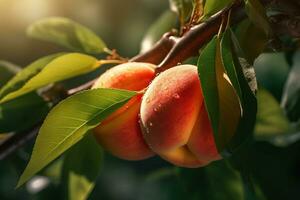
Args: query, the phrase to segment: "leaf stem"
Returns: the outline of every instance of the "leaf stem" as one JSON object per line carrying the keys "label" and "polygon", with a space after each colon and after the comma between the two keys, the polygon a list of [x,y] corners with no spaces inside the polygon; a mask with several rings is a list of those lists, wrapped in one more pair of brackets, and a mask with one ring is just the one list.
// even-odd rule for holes
{"label": "leaf stem", "polygon": [[95,68],[98,68],[102,66],[102,65],[109,64],[121,64],[127,62],[123,60],[98,60],[95,65]]}
{"label": "leaf stem", "polygon": [[116,49],[114,49],[112,50],[106,47],[102,50],[109,55],[107,58],[109,60],[117,60],[126,61],[129,60],[121,56],[117,53]]}

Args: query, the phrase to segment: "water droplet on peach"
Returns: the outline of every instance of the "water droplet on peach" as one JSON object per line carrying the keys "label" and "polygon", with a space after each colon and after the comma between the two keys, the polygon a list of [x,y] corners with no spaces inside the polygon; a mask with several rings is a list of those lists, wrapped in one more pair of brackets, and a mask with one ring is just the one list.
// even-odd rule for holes
{"label": "water droplet on peach", "polygon": [[176,99],[179,99],[180,97],[180,95],[176,93],[172,96]]}

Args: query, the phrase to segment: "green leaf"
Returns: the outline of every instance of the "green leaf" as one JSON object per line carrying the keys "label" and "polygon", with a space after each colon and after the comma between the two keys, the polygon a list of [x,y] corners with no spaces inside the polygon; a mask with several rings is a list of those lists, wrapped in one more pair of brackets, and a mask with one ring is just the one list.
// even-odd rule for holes
{"label": "green leaf", "polygon": [[20,67],[17,66],[12,63],[6,61],[0,60],[0,88],[8,81],[18,72],[20,71]]}
{"label": "green leaf", "polygon": [[241,116],[241,108],[239,99],[235,90],[228,76],[225,71],[225,68],[222,59],[221,55],[220,42],[218,38],[214,37],[204,49],[199,57],[198,64],[198,68],[206,109],[208,113],[212,126],[214,133],[216,144],[218,149],[221,154],[225,154],[226,147],[235,133],[239,121]]}
{"label": "green leaf", "polygon": [[250,62],[248,63],[253,64],[255,59],[262,53],[266,46],[269,40],[262,29],[256,26],[247,18],[237,25],[235,29],[235,34],[245,55],[245,58]]}
{"label": "green leaf", "polygon": [[46,18],[38,21],[31,25],[27,30],[27,34],[32,37],[46,41],[52,42],[63,46],[75,51],[77,51],[91,54],[95,54],[102,53],[106,47],[105,43],[97,35],[87,28],[69,19],[60,17],[49,17],[51,18]]}
{"label": "green leaf", "polygon": [[263,30],[264,30],[265,34],[269,36],[272,35],[272,30],[268,21],[265,9],[259,0],[243,0],[245,1],[245,5],[246,11],[249,17],[252,22]]}
{"label": "green leaf", "polygon": [[30,64],[19,72],[16,76],[15,76],[5,85],[1,88],[0,93],[0,99],[1,99],[6,95],[21,88],[25,83],[37,74],[48,64],[53,60],[59,56],[63,55],[63,53],[57,53],[59,54],[55,54],[43,57]]}
{"label": "green leaf", "polygon": [[39,96],[34,92],[27,94],[17,98],[11,101],[0,104],[0,132],[4,132],[17,131],[24,130],[31,127],[44,119],[49,110],[49,105]]}
{"label": "green leaf", "polygon": [[[44,119],[49,110],[49,105],[39,96],[33,92],[15,99],[11,101],[0,104],[0,132],[4,132],[19,131],[24,130],[31,127]],[[16,73],[20,71],[20,68],[10,63],[4,61],[0,61],[0,72],[0,76],[6,77],[13,77]],[[13,84],[17,79],[13,78],[13,80],[3,88],[0,92],[9,90]]]}
{"label": "green leaf", "polygon": [[279,52],[273,53],[269,52],[267,53],[263,53],[255,60],[254,65],[255,70],[257,77],[258,82],[260,86],[261,86],[267,90],[279,101],[282,99],[282,95],[284,88],[284,86],[286,82],[289,75],[290,69],[290,67],[286,60],[285,53],[281,52]]}
{"label": "green leaf", "polygon": [[249,172],[240,171],[241,176],[242,178],[244,194],[244,200],[264,200],[266,199],[261,191],[261,189],[257,187],[254,187],[257,185],[255,185],[252,177]]}
{"label": "green leaf", "polygon": [[221,45],[222,61],[229,78],[236,91],[238,95],[242,102],[242,92],[237,75],[237,73],[234,65],[233,56],[231,50],[231,33],[230,29],[225,30],[225,31],[221,40]]}
{"label": "green leaf", "polygon": [[298,50],[295,54],[293,60],[293,65],[291,70],[289,74],[284,88],[282,101],[281,105],[285,110],[288,117],[291,121],[298,121],[300,118],[300,85],[299,81],[300,77],[300,50]]}
{"label": "green leaf", "polygon": [[252,135],[254,128],[256,116],[257,108],[257,101],[255,95],[257,88],[256,76],[254,71],[253,66],[249,65],[247,61],[245,60],[244,55],[235,36],[233,32],[229,28],[231,35],[224,35],[224,39],[227,39],[231,41],[232,47],[231,51],[232,53],[232,57],[237,77],[241,90],[241,96],[240,96],[242,112],[241,119],[238,125],[236,132],[234,136],[228,145],[227,149],[229,152],[233,152],[237,150],[241,145],[245,144]]}
{"label": "green leaf", "polygon": [[25,182],[33,175],[59,156],[65,151],[84,137],[88,131],[94,128],[103,120],[127,102],[132,97],[136,94],[136,92],[120,90],[100,88],[86,91],[76,94],[62,101],[51,110],[44,122],[37,137],[30,160],[18,183],[17,188]]}
{"label": "green leaf", "polygon": [[232,0],[207,0],[205,1],[204,10],[204,17],[206,17],[210,16],[214,14],[228,5],[232,2],[234,1]]}
{"label": "green leaf", "polygon": [[260,140],[265,139],[271,138],[275,136],[287,133],[291,131],[291,128],[289,122],[285,116],[282,109],[277,101],[267,90],[263,89],[259,89],[257,94],[258,104],[258,110],[256,123],[255,130],[255,138]]}
{"label": "green leaf", "polygon": [[[203,93],[206,105],[206,108],[209,114],[210,119],[213,127],[217,127],[218,125],[219,111],[218,105],[218,101],[219,97],[218,98],[216,75],[215,63],[215,59],[216,45],[217,39],[215,36],[207,45],[200,55],[197,65]],[[214,128],[215,132],[217,128]]]}
{"label": "green leaf", "polygon": [[62,176],[62,172],[64,160],[64,157],[62,156],[54,161],[50,164],[43,170],[42,170],[40,174],[43,176],[46,176],[52,180],[50,181],[55,183],[53,184],[61,183]]}
{"label": "green leaf", "polygon": [[187,191],[186,195],[189,195],[190,199],[198,199],[221,200],[245,200],[245,192],[243,186],[243,182],[239,172],[233,169],[226,160],[221,160],[212,163],[207,166],[201,168],[193,169],[186,169],[182,168],[178,169],[178,178],[180,182],[185,188]]}
{"label": "green leaf", "polygon": [[64,160],[63,170],[65,174],[67,180],[69,199],[72,200],[85,200],[88,196],[94,187],[97,177],[100,171],[100,166],[101,168],[103,154],[102,150],[95,140],[92,135],[88,135],[71,148],[65,155]]}
{"label": "green leaf", "polygon": [[97,59],[93,57],[87,55],[76,53],[69,53],[54,59],[50,62],[38,73],[30,79],[25,83],[18,89],[8,94],[1,99],[0,103],[13,99],[22,95],[40,88],[49,84],[73,77],[81,74],[90,72],[98,67]]}
{"label": "green leaf", "polygon": [[167,10],[153,23],[147,31],[142,41],[141,46],[141,52],[144,52],[148,50],[160,39],[163,34],[169,31],[173,28],[176,27],[177,17],[177,15],[173,12],[169,10]]}
{"label": "green leaf", "polygon": [[169,0],[170,8],[173,11],[179,15],[180,24],[182,25],[188,20],[189,20],[191,14],[193,9],[193,0]]}

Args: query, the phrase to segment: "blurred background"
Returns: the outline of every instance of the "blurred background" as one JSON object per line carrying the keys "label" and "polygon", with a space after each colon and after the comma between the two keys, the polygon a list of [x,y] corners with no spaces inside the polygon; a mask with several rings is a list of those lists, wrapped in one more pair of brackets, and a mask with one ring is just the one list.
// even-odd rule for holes
{"label": "blurred background", "polygon": [[74,20],[86,26],[96,32],[106,43],[112,49],[117,49],[119,53],[125,57],[130,57],[136,54],[139,50],[140,46],[140,42],[147,29],[151,24],[164,10],[168,8],[168,0],[77,0],[0,0],[0,59],[9,61],[18,65],[23,66],[40,57],[55,52],[63,50],[54,45],[48,43],[35,40],[26,37],[25,31],[28,26],[37,20],[45,17],[54,16],[63,16]]}

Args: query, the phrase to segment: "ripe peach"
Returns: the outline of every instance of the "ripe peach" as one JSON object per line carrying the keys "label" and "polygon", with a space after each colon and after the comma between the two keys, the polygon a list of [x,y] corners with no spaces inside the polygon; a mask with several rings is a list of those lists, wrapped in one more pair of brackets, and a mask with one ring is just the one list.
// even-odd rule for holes
{"label": "ripe peach", "polygon": [[212,161],[220,158],[214,141],[213,134],[203,100],[201,88],[196,66],[190,65],[181,65],[169,69],[163,72],[153,80],[143,97],[140,113],[144,138],[153,151],[168,161],[176,165],[186,167],[197,167],[205,165]]}
{"label": "ripe peach", "polygon": [[[92,131],[97,140],[103,147],[114,155],[120,158],[130,160],[138,160],[147,158],[153,155],[153,153],[143,139],[141,130],[139,124],[139,114],[142,95],[139,94],[133,98],[123,106],[106,119]],[[155,76],[154,70],[155,66],[147,63],[140,63],[131,62],[119,65],[118,65],[101,75],[92,88],[112,88],[138,91],[147,87]]]}

